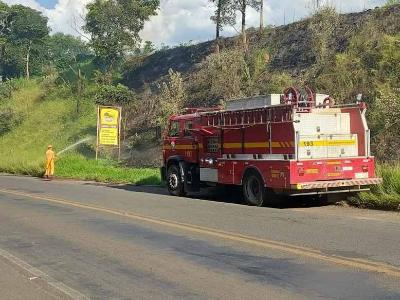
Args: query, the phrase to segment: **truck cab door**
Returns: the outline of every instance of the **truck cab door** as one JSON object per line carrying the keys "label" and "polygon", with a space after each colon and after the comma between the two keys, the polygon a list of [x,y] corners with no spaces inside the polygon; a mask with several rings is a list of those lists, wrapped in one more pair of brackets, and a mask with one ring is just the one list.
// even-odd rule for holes
{"label": "truck cab door", "polygon": [[180,125],[179,121],[171,121],[169,125],[167,137],[164,140],[164,145],[165,157],[168,157],[167,158],[171,156],[177,155],[177,149],[176,144],[178,141],[180,133]]}
{"label": "truck cab door", "polygon": [[182,134],[182,143],[184,152],[183,155],[184,156],[186,161],[189,162],[194,163],[198,163],[199,153],[199,144],[197,140],[195,138],[193,134],[193,121],[191,120],[185,120],[181,125],[183,129]]}

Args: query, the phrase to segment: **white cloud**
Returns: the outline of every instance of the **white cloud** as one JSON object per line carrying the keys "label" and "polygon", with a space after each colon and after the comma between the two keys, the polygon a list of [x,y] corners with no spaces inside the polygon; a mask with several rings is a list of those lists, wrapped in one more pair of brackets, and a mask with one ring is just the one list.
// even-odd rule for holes
{"label": "white cloud", "polygon": [[72,34],[77,35],[77,31],[81,31],[81,27],[85,24],[83,19],[86,13],[86,5],[92,0],[59,0],[54,9],[46,10],[46,14],[49,18],[49,26],[52,28],[53,32],[60,32]]}
{"label": "white cloud", "polygon": [[[161,0],[161,7],[157,16],[152,17],[150,21],[146,24],[142,34],[143,40],[150,40],[158,45],[162,44],[175,45],[192,40],[193,42],[209,40],[213,38],[215,33],[214,24],[209,20],[215,9],[210,1],[206,0]],[[37,0],[4,0],[9,4],[23,4],[42,11],[49,19],[49,25],[54,32],[63,32],[77,35],[76,30],[80,28],[83,24],[82,18],[85,13],[85,7],[91,0],[59,0],[54,9],[45,9],[39,4]],[[266,0],[265,17],[265,24],[279,25],[303,18],[309,15],[312,10],[313,3],[317,0]],[[320,0],[327,2],[336,7],[339,12],[343,12],[358,11],[384,4],[387,0]],[[248,15],[248,26],[257,26],[259,21],[259,14],[255,11],[249,8]],[[224,29],[223,34],[229,36],[236,33],[235,29],[228,27]]]}
{"label": "white cloud", "polygon": [[150,21],[146,24],[142,34],[143,40],[151,40],[160,44],[178,44],[181,42],[186,42],[191,40],[196,41],[202,41],[211,38],[214,27],[210,19],[213,9],[208,0],[193,0],[189,1],[173,0],[165,0],[161,2],[161,6],[157,16],[152,17]]}

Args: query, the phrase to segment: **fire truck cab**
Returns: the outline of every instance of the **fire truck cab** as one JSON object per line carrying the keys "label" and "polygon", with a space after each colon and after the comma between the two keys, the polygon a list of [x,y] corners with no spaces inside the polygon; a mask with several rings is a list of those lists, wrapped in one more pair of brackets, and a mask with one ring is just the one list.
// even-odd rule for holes
{"label": "fire truck cab", "polygon": [[199,109],[188,109],[186,114],[170,117],[168,128],[163,139],[163,165],[161,169],[162,177],[166,182],[171,195],[182,196],[189,192],[199,191],[201,186],[210,185],[223,185],[242,186],[244,198],[249,205],[262,206],[271,202],[279,195],[291,196],[357,192],[368,190],[369,186],[379,184],[382,180],[375,175],[375,162],[370,150],[370,132],[365,118],[366,106],[362,101],[351,105],[335,105],[334,100],[327,95],[314,94],[308,87],[303,91],[296,88],[289,88],[281,95],[270,95],[229,101],[225,108]]}

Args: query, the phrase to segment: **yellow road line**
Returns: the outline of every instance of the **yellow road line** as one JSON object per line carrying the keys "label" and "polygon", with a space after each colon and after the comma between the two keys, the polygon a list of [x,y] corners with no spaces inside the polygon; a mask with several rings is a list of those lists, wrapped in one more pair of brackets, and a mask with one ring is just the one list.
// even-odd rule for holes
{"label": "yellow road line", "polygon": [[263,239],[230,232],[223,231],[211,228],[184,223],[158,218],[146,216],[130,212],[110,209],[108,208],[84,204],[54,197],[33,195],[28,193],[3,189],[0,189],[0,193],[18,196],[60,204],[119,216],[154,224],[185,231],[219,238],[236,242],[240,242],[244,244],[256,246],[267,249],[281,251],[299,256],[311,258],[329,263],[370,272],[380,273],[394,277],[400,277],[400,269],[384,263],[354,258],[349,258],[341,256],[329,255],[325,254],[319,250],[305,247],[298,246],[286,243]]}

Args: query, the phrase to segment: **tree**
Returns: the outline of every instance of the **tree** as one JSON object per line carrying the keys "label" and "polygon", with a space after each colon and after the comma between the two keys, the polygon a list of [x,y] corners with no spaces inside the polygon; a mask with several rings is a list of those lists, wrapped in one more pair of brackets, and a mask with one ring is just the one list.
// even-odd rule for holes
{"label": "tree", "polygon": [[247,9],[248,7],[252,7],[258,10],[260,10],[260,1],[263,2],[260,0],[231,0],[233,1],[229,3],[229,7],[228,11],[237,11],[240,13],[241,17],[241,32],[242,36],[243,44],[246,48],[247,42],[246,28],[247,22]]}
{"label": "tree", "polygon": [[8,21],[7,21],[9,13],[9,8],[7,5],[0,1],[0,38],[3,38],[6,34],[8,30]]}
{"label": "tree", "polygon": [[211,18],[211,19],[216,25],[216,52],[219,53],[220,49],[220,33],[222,30],[224,25],[228,25],[229,24],[234,25],[236,21],[235,18],[235,11],[233,8],[233,0],[209,0],[212,2],[216,4],[216,8],[215,13]]}
{"label": "tree", "polygon": [[111,70],[115,67],[116,63],[127,53],[132,52],[137,48],[140,43],[139,33],[143,28],[145,22],[152,16],[156,15],[159,4],[159,0],[97,0],[87,5],[86,25],[84,26],[84,30],[91,35],[91,45],[97,56],[103,59]]}
{"label": "tree", "polygon": [[237,10],[240,12],[241,16],[241,30],[243,41],[243,43],[244,47],[247,43],[246,28],[246,13],[249,2],[248,0],[237,0]]}
{"label": "tree", "polygon": [[159,117],[157,121],[159,126],[160,124],[163,128],[166,124],[169,116],[180,113],[183,108],[185,103],[187,100],[187,95],[183,80],[181,73],[175,71],[171,69],[169,71],[168,78],[163,83],[158,86],[160,93],[158,97],[159,99]]}
{"label": "tree", "polygon": [[155,51],[155,47],[154,44],[150,41],[145,41],[144,46],[142,51],[144,55],[147,55],[153,53]]}
{"label": "tree", "polygon": [[5,52],[5,45],[6,45],[8,29],[7,22],[9,12],[9,8],[7,5],[0,1],[0,74],[2,74],[3,73],[2,66],[4,58]]}
{"label": "tree", "polygon": [[319,9],[309,21],[308,27],[311,34],[311,38],[310,40],[312,48],[312,52],[315,58],[315,63],[308,71],[306,75],[308,78],[308,84],[317,88],[319,87],[318,82],[322,82],[324,78],[319,78],[325,74],[327,70],[333,66],[335,61],[335,49],[332,44],[337,27],[339,23],[339,16],[334,8],[325,7],[320,9]]}
{"label": "tree", "polygon": [[232,10],[232,6],[233,2],[232,0],[209,0],[212,2],[216,4],[216,8],[215,13],[211,18],[211,19],[216,25],[216,40],[219,40],[220,36],[220,33],[224,25],[231,24],[235,23],[235,19],[234,10]]}
{"label": "tree", "polygon": [[24,56],[25,66],[25,72],[26,78],[30,79],[30,71],[31,55],[32,51],[36,50],[37,46],[43,45],[46,37],[49,35],[49,29],[47,25],[47,18],[43,16],[41,12],[35,10],[21,5],[15,5],[10,8],[7,24],[9,32],[7,37],[7,41],[21,50]]}
{"label": "tree", "polygon": [[400,0],[387,0],[386,4],[384,5],[389,6],[400,4]]}
{"label": "tree", "polygon": [[79,62],[92,55],[92,53],[87,45],[80,39],[71,35],[60,33],[56,33],[48,38],[47,42],[48,56],[49,60],[56,66],[58,70],[65,70],[75,65]]}

